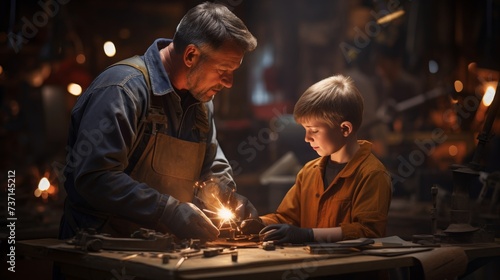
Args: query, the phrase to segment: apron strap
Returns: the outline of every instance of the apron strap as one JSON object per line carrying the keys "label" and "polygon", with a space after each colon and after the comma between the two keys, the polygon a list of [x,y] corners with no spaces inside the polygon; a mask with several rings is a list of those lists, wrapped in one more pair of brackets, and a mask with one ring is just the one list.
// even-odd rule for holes
{"label": "apron strap", "polygon": [[158,125],[168,126],[167,125],[166,115],[162,113],[163,111],[162,100],[162,96],[154,96],[152,93],[152,89],[148,71],[143,59],[140,56],[136,55],[135,56],[125,59],[111,65],[110,67],[117,65],[127,65],[135,68],[143,74],[148,90],[148,95],[147,106],[148,110],[144,119],[139,122],[138,135],[129,153],[129,162],[124,171],[126,174],[130,174],[139,160],[152,134],[155,134],[159,130]]}
{"label": "apron strap", "polygon": [[[127,65],[138,69],[144,76],[148,89],[148,110],[146,116],[146,118],[140,121],[138,132],[138,136],[129,153],[129,163],[123,172],[130,174],[139,160],[152,134],[153,135],[163,127],[164,130],[168,126],[167,118],[163,111],[163,98],[166,96],[155,96],[152,92],[151,84],[148,71],[144,61],[140,56],[136,55],[135,56],[122,60],[108,67],[111,67],[117,65]],[[208,138],[210,124],[208,118],[208,111],[204,103],[197,104],[195,127],[196,126],[200,132],[200,142],[207,142]]]}

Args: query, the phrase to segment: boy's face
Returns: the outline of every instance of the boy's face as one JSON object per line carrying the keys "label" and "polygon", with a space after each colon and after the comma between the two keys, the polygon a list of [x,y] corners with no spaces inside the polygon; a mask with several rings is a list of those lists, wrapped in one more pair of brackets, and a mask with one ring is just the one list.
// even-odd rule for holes
{"label": "boy's face", "polygon": [[301,123],[305,130],[305,142],[309,143],[313,149],[317,152],[319,156],[328,156],[333,154],[340,150],[346,143],[346,137],[343,136],[343,133],[340,127],[336,125],[332,128],[326,122],[312,119],[314,120],[308,120]]}

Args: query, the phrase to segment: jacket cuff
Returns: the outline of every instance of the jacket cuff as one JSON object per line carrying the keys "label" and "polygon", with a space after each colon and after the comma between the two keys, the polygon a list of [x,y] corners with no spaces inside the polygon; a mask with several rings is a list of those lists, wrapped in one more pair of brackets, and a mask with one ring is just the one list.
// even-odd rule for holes
{"label": "jacket cuff", "polygon": [[342,234],[342,240],[347,240],[360,238],[362,237],[360,234],[358,229],[351,224],[341,224]]}
{"label": "jacket cuff", "polygon": [[159,220],[163,223],[167,223],[166,224],[170,223],[171,220],[174,214],[175,208],[180,204],[179,200],[178,200],[171,196],[163,196],[167,198],[167,200],[164,207],[163,212]]}

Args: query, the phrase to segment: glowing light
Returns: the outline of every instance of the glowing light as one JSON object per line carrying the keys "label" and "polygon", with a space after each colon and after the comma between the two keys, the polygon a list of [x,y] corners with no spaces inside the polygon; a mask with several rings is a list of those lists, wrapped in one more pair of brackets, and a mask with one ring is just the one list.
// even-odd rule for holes
{"label": "glowing light", "polygon": [[82,87],[78,84],[74,83],[70,83],[67,87],[67,91],[71,94],[75,96],[79,96],[82,92]]}
{"label": "glowing light", "polygon": [[[218,229],[220,230],[224,225],[228,225],[230,229],[233,229],[233,224],[238,231],[240,229],[234,219],[235,215],[233,211],[229,208],[223,205],[219,198],[212,194],[212,196],[216,199],[218,206],[214,206],[212,205],[209,207],[213,207],[217,210],[215,212],[207,209],[203,209],[203,211],[216,215],[216,217],[219,221]],[[237,210],[243,205],[238,205],[235,210]]]}
{"label": "glowing light", "polygon": [[78,54],[76,57],[76,61],[78,64],[82,64],[85,63],[86,59],[85,55],[83,54]]}
{"label": "glowing light", "polygon": [[476,72],[477,68],[477,64],[476,62],[472,62],[470,63],[469,63],[467,67],[470,73],[471,72]]}
{"label": "glowing light", "polygon": [[[234,205],[233,200],[234,190],[231,188],[227,188],[227,183],[218,178],[212,179],[201,182],[197,182],[193,185],[196,189],[196,195],[200,200],[204,202],[205,208],[201,210],[211,215],[207,215],[217,227],[220,230],[225,229],[240,231],[237,221],[240,217],[237,216],[238,210],[243,206],[242,204]],[[225,187],[221,187],[222,184]]]}
{"label": "glowing light", "polygon": [[483,105],[488,106],[490,106],[494,98],[495,94],[495,88],[494,90],[493,86],[488,86],[482,100]]}
{"label": "glowing light", "polygon": [[52,185],[48,179],[46,178],[49,176],[47,172],[44,177],[40,180],[38,186],[34,191],[34,196],[36,197],[40,197],[45,201],[43,202],[47,202],[49,195],[55,195],[58,191],[56,186]]}
{"label": "glowing light", "polygon": [[105,54],[109,57],[113,57],[116,53],[116,48],[113,42],[109,41],[105,42],[103,47]]}
{"label": "glowing light", "polygon": [[437,73],[439,69],[439,67],[438,63],[434,60],[430,60],[428,63],[429,72],[433,74]]}
{"label": "glowing light", "polygon": [[452,156],[456,156],[458,153],[458,147],[455,145],[450,145],[448,149],[449,155]]}
{"label": "glowing light", "polygon": [[38,185],[38,189],[41,191],[45,191],[49,189],[50,185],[50,184],[49,180],[45,177],[43,177],[40,181]]}
{"label": "glowing light", "polygon": [[234,213],[229,209],[225,207],[223,207],[218,210],[217,214],[219,217],[220,218],[227,222],[228,221],[233,218],[234,218]]}
{"label": "glowing light", "polygon": [[454,86],[455,90],[457,93],[462,91],[463,89],[463,83],[459,80],[457,80],[454,82]]}

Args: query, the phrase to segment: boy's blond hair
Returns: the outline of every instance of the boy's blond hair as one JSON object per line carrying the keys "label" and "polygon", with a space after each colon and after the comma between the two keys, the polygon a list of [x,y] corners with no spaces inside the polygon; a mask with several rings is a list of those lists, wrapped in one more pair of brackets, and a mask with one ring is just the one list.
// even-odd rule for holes
{"label": "boy's blond hair", "polygon": [[324,121],[332,127],[340,125],[343,121],[348,121],[352,123],[354,131],[357,131],[362,122],[363,106],[363,99],[351,78],[341,75],[336,75],[324,79],[312,85],[304,92],[295,105],[294,110],[294,118],[299,124],[309,120],[317,120]]}

